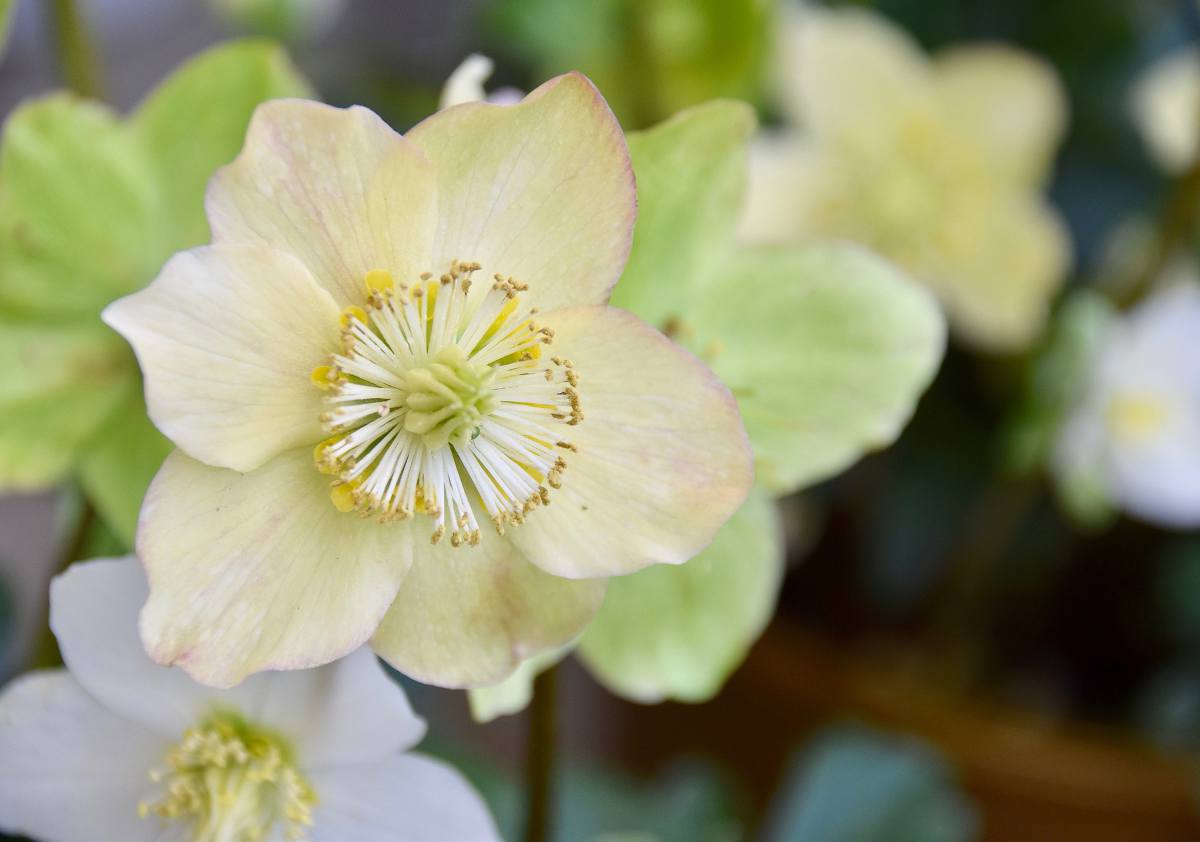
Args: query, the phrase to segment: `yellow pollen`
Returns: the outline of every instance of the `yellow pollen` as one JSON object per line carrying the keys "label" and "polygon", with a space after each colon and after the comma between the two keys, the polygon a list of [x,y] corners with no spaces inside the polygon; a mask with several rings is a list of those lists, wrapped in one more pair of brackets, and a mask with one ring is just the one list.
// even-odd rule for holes
{"label": "yellow pollen", "polygon": [[285,839],[303,840],[305,828],[312,826],[316,795],[295,764],[287,743],[279,736],[249,724],[237,715],[219,714],[184,733],[180,741],[166,753],[163,767],[150,771],[150,779],[163,787],[158,799],[140,803],[137,810],[142,818],[156,817],[162,821],[187,823],[189,842],[264,842],[282,830]]}

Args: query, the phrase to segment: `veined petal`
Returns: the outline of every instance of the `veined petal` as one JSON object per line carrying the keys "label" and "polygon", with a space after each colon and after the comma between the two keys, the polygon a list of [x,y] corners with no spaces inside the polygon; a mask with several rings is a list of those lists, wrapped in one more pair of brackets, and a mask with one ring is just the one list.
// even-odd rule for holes
{"label": "veined petal", "polygon": [[542,310],[604,302],[621,273],[629,253],[636,210],[634,180],[624,136],[603,98],[587,79],[576,73],[553,78],[512,107],[468,102],[431,116],[405,135],[437,164],[439,222],[432,250],[435,268],[455,259],[481,262],[486,278],[497,272],[531,285],[531,296]]}
{"label": "veined petal", "polygon": [[681,566],[655,566],[627,576],[611,578],[604,604],[580,641],[579,656],[601,683],[619,695],[639,702],[654,703],[668,698],[695,703],[712,697],[741,662],[773,613],[783,572],[782,525],[770,496],[759,486],[700,554]]}
{"label": "veined petal", "polygon": [[314,469],[311,451],[306,448],[283,454],[247,475],[203,465],[178,451],[169,456],[147,494],[138,531],[138,553],[149,573],[151,595],[141,615],[141,635],[152,658],[162,664],[178,664],[202,683],[231,687],[254,670],[310,668],[345,655],[367,641],[390,605],[412,561],[414,550],[411,522],[383,525],[339,511],[330,503],[328,480]]}
{"label": "veined petal", "polygon": [[655,563],[681,563],[700,551],[743,501],[754,478],[746,438],[732,395],[702,363],[629,313],[615,308],[594,307],[556,311],[548,320],[555,325],[554,351],[571,360],[581,380],[578,389],[585,418],[567,436],[579,452],[567,454],[567,469],[549,507],[534,513],[508,537],[534,564],[556,575],[578,578],[629,573]]}
{"label": "veined petal", "polygon": [[415,754],[407,754],[393,757],[376,764],[357,765],[315,772],[309,777],[319,800],[313,816],[314,824],[309,835],[313,842],[499,842],[499,834],[484,802],[467,781],[455,770],[441,761]]}
{"label": "veined petal", "polygon": [[402,689],[388,676],[370,649],[364,646],[344,658],[316,669],[270,672],[255,675],[226,693],[232,704],[251,721],[260,722],[290,738],[305,768],[322,768],[381,761],[420,742],[426,731],[425,721],[414,713]]}
{"label": "veined petal", "polygon": [[1040,184],[1045,178],[1067,123],[1066,95],[1052,67],[1044,61],[1026,52],[1001,45],[989,45],[953,49],[939,55],[934,65],[942,97],[953,118],[987,148],[990,167],[1001,170],[1011,180],[1030,185]]}
{"label": "veined petal", "polygon": [[55,578],[51,586],[51,624],[67,667],[86,691],[109,710],[173,741],[205,712],[212,691],[193,682],[182,671],[158,666],[147,656],[138,634],[138,614],[149,593],[143,570],[134,556],[115,559],[101,559],[75,564]]}
{"label": "veined petal", "polygon": [[125,842],[154,842],[161,838],[161,828],[156,822],[140,819],[137,804],[154,790],[148,773],[160,763],[168,742],[103,708],[64,670],[34,673],[15,680],[0,696],[0,786],[0,829],[49,842],[93,842],[110,839]]}
{"label": "veined petal", "polygon": [[779,31],[780,39],[776,72],[782,103],[794,123],[818,135],[838,137],[853,134],[859,142],[889,143],[890,134],[886,129],[895,116],[911,110],[935,107],[933,77],[929,61],[914,40],[899,27],[878,14],[857,8],[823,9],[793,6],[784,14]]}
{"label": "veined petal", "polygon": [[249,472],[287,449],[320,441],[321,392],[311,384],[309,373],[339,347],[339,308],[297,259],[281,251],[244,245],[204,247],[176,254],[148,288],[111,304],[104,312],[105,321],[124,336],[134,348],[145,376],[147,406],[151,419],[176,445],[197,459],[214,466]]}
{"label": "veined petal", "polygon": [[543,651],[557,647],[577,637],[599,607],[604,595],[604,581],[573,581],[552,576],[527,562],[506,540],[488,534],[478,547],[449,548],[445,543],[426,548],[405,579],[394,602],[370,643],[377,653],[398,670],[425,683],[451,687],[468,687],[494,684],[509,675],[521,661]]}
{"label": "veined petal", "polygon": [[315,279],[332,294],[340,306],[361,305],[365,294],[363,284],[368,271],[383,270],[407,282],[426,271],[441,271],[443,266],[430,264],[428,246],[433,237],[436,220],[436,181],[432,166],[415,145],[397,134],[372,112],[359,106],[342,109],[304,100],[275,100],[259,106],[251,122],[241,154],[210,181],[206,206],[215,244],[252,243],[289,251],[306,264]]}
{"label": "veined petal", "polygon": [[849,245],[822,245],[802,248],[749,250],[737,254],[717,270],[717,280],[686,316],[694,334],[693,347],[711,352],[714,370],[736,395],[755,452],[759,479],[778,494],[788,493],[843,470],[866,451],[889,445],[899,434],[940,363],[945,343],[945,321],[928,292],[870,253]]}

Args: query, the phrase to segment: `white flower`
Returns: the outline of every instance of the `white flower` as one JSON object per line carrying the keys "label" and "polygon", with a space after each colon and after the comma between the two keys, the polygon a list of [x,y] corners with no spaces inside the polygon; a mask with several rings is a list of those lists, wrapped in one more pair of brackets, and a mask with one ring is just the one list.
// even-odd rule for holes
{"label": "white flower", "polygon": [[1063,426],[1053,458],[1053,467],[1060,480],[1074,486],[1087,485],[1131,514],[1162,526],[1182,528],[1200,527],[1200,282],[1191,271],[1151,296],[1111,328],[1095,361],[1082,397]]}
{"label": "white flower", "polygon": [[258,675],[231,691],[218,691],[196,684],[180,670],[156,666],[143,652],[136,629],[137,610],[147,596],[143,574],[134,558],[78,563],[56,579],[51,587],[52,623],[68,669],[30,674],[12,683],[0,698],[0,827],[48,842],[260,842],[299,839],[315,842],[461,842],[499,838],[482,800],[456,771],[433,759],[403,752],[420,740],[426,727],[368,650],[359,650],[333,665],[309,671]]}

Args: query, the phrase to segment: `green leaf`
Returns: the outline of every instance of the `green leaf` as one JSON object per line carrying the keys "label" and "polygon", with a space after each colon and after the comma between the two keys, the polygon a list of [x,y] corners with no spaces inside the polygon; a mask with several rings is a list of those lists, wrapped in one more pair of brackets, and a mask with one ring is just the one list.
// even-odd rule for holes
{"label": "green leaf", "polygon": [[627,576],[610,579],[605,602],[580,641],[579,655],[601,683],[617,694],[639,702],[656,702],[667,698],[691,702],[703,701],[716,694],[729,674],[739,665],[773,613],[783,570],[782,528],[775,506],[764,489],[755,488],[742,508],[725,524],[709,547],[681,566],[657,565]]}
{"label": "green leaf", "polygon": [[756,455],[759,479],[776,493],[786,493],[828,477],[846,468],[867,451],[887,446],[897,437],[941,362],[945,341],[945,322],[929,293],[865,250],[845,245],[817,245],[797,249],[744,251],[732,258],[686,318],[691,330],[683,339],[700,353],[737,398]]}
{"label": "green leaf", "polygon": [[39,312],[61,318],[67,314],[91,317],[114,298],[139,288],[154,274],[166,256],[161,198],[156,180],[139,148],[114,113],[103,106],[60,92],[19,107],[6,121],[0,151],[0,303],[8,314]]}
{"label": "green leaf", "polygon": [[770,842],[967,842],[977,837],[978,821],[972,804],[958,789],[944,760],[931,748],[915,740],[888,736],[858,728],[838,728],[825,733],[787,776],[780,789],[781,797],[773,807],[773,818],[765,838]]}
{"label": "green leaf", "polygon": [[173,446],[154,426],[147,416],[139,379],[128,390],[123,401],[106,424],[86,446],[79,463],[80,479],[83,490],[114,535],[128,548],[133,546],[138,515],[147,487]]}
{"label": "green leaf", "polygon": [[214,47],[182,65],[154,90],[131,118],[132,130],[143,145],[164,193],[164,202],[170,225],[170,252],[206,242],[209,238],[203,200],[206,184],[216,168],[232,160],[241,148],[251,115],[260,102],[280,97],[309,97],[313,93],[280,46],[265,40],[242,40]]}
{"label": "green leaf", "polygon": [[745,189],[747,143],[756,123],[753,111],[743,103],[713,102],[681,113],[654,128],[629,135],[629,147],[637,180],[638,214],[632,251],[622,278],[614,290],[612,304],[632,310],[649,323],[662,327],[676,323],[696,291],[730,251]]}
{"label": "green leaf", "polygon": [[38,490],[56,482],[72,467],[82,444],[102,425],[115,408],[127,384],[136,377],[133,358],[121,339],[101,324],[42,324],[26,321],[0,320],[0,401],[0,489]]}

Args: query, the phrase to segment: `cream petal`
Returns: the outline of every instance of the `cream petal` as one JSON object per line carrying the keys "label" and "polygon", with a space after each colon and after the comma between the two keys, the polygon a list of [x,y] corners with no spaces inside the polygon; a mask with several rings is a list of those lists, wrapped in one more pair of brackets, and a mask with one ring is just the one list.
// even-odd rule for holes
{"label": "cream petal", "polygon": [[436,114],[412,129],[406,136],[437,164],[439,223],[432,250],[435,267],[455,259],[481,262],[487,278],[498,272],[531,285],[530,297],[543,309],[604,302],[620,275],[630,250],[636,211],[635,186],[628,152],[622,131],[597,89],[580,74],[567,74],[545,83],[514,106],[467,103]]}
{"label": "cream petal", "polygon": [[1131,96],[1131,107],[1136,125],[1156,162],[1170,173],[1183,173],[1195,160],[1200,147],[1200,133],[1195,116],[1200,110],[1200,48],[1190,47],[1174,51],[1155,63],[1138,79]]}
{"label": "cream petal", "polygon": [[441,268],[430,264],[428,246],[435,230],[436,212],[435,176],[431,164],[414,145],[397,134],[370,110],[356,106],[344,110],[304,100],[273,100],[257,107],[241,153],[231,164],[219,170],[208,186],[207,211],[215,243],[256,243],[290,251],[307,265],[314,278],[331,293],[341,306],[363,303],[365,274],[374,268],[389,271],[399,280],[412,279],[421,273]]}
{"label": "cream petal", "polygon": [[490,842],[501,838],[481,797],[458,772],[443,762],[416,754],[393,757],[377,764],[358,765],[316,772],[309,777],[318,798],[313,827],[308,835],[313,842]]}
{"label": "cream petal", "polygon": [[156,842],[162,830],[156,821],[139,819],[138,803],[154,792],[148,773],[160,764],[169,744],[159,737],[104,709],[64,670],[28,674],[9,685],[0,698],[0,829],[30,836],[45,842],[95,842],[100,839],[127,842]]}
{"label": "cream petal", "polygon": [[896,116],[917,109],[936,108],[931,65],[917,43],[905,31],[878,14],[859,8],[824,10],[809,6],[789,8],[781,20],[775,72],[781,103],[794,123],[825,137],[853,134],[858,142],[867,142],[873,137],[882,144],[890,141],[886,128]]}
{"label": "cream petal", "polygon": [[493,684],[508,676],[522,660],[570,641],[582,631],[603,601],[603,581],[572,581],[552,576],[530,564],[504,540],[491,533],[476,547],[452,548],[443,543],[428,548],[415,563],[371,643],[376,652],[398,670],[425,683],[450,687],[469,687]]}
{"label": "cream petal", "polygon": [[314,669],[256,674],[224,695],[244,716],[290,738],[304,767],[319,768],[381,761],[420,742],[426,731],[425,721],[414,713],[401,687],[391,680],[370,649],[365,646],[331,664]]}
{"label": "cream petal", "polygon": [[1029,185],[1039,184],[1045,179],[1054,154],[1066,128],[1067,116],[1066,95],[1052,66],[1029,53],[999,44],[952,49],[939,55],[934,64],[943,101],[954,119],[987,149],[990,168],[1002,171],[1005,177]]}
{"label": "cream petal", "polygon": [[632,315],[616,308],[596,307],[556,311],[544,319],[555,330],[553,352],[571,360],[577,371],[584,421],[563,434],[580,452],[565,453],[567,465],[561,488],[552,492],[548,508],[537,510],[509,533],[510,540],[535,564],[556,575],[577,578],[624,574],[657,563],[683,563],[708,544],[717,530],[745,499],[753,479],[749,445],[732,395],[702,363]]}
{"label": "cream petal", "polygon": [[75,564],[54,580],[51,586],[51,623],[65,663],[76,680],[107,709],[168,738],[176,738],[205,712],[213,692],[195,683],[181,671],[156,665],[146,654],[138,634],[138,614],[149,593],[144,572],[134,556],[115,559],[101,559]]}
{"label": "cream petal", "polygon": [[111,304],[104,312],[105,321],[124,336],[134,348],[144,373],[148,414],[163,433],[193,457],[214,466],[251,471],[285,450],[321,440],[321,392],[310,380],[311,371],[338,349],[339,311],[331,296],[314,281],[301,262],[284,252],[253,246],[202,247],[175,255],[150,287]]}
{"label": "cream petal", "polygon": [[338,511],[330,501],[328,479],[316,471],[308,448],[287,452],[247,475],[203,465],[178,451],[169,456],[147,493],[139,525],[137,549],[149,575],[151,596],[141,615],[141,635],[151,657],[159,663],[180,665],[198,681],[215,686],[231,686],[257,670],[309,668],[342,657],[366,641],[388,609],[413,559],[412,523],[383,524]]}

